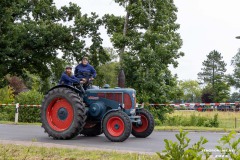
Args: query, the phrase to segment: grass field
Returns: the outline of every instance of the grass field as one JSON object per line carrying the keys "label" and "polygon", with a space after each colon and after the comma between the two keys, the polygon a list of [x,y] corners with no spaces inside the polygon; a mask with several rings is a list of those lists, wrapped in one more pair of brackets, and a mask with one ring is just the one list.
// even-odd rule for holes
{"label": "grass field", "polygon": [[110,152],[105,151],[87,150],[74,149],[58,148],[41,147],[35,146],[24,146],[20,145],[4,144],[0,144],[0,159],[7,160],[60,160],[123,160],[121,159],[128,160],[155,160],[159,159],[157,155],[148,155],[133,153]]}
{"label": "grass field", "polygon": [[175,116],[179,116],[183,117],[188,118],[192,115],[203,117],[213,118],[215,114],[218,114],[219,126],[219,128],[232,129],[240,129],[240,112],[230,112],[212,111],[200,112],[192,110],[177,110],[173,112],[175,113],[169,114],[167,115],[171,117]]}

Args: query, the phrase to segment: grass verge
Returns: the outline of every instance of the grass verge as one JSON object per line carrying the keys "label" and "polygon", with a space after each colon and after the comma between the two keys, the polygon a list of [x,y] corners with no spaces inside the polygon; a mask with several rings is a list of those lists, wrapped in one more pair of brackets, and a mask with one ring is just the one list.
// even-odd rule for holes
{"label": "grass verge", "polygon": [[132,153],[108,152],[106,151],[102,151],[92,150],[94,151],[87,150],[73,149],[61,148],[51,147],[27,146],[20,145],[6,144],[0,144],[0,159],[27,160],[79,160],[123,160],[121,159],[128,160],[157,160],[159,156],[155,155],[151,155]]}
{"label": "grass verge", "polygon": [[[41,123],[30,123],[20,122],[16,124],[20,125],[34,125],[41,126]],[[10,121],[0,121],[0,124],[15,124],[14,122]]]}
{"label": "grass verge", "polygon": [[[219,127],[220,128],[224,129],[224,128],[232,130],[240,130],[240,112],[232,112],[212,111],[201,112],[190,110],[175,110],[173,113],[169,114],[166,115],[169,117],[171,117],[178,116],[185,120],[188,120],[191,116],[202,117],[213,118],[216,113],[218,115]],[[166,126],[168,125],[164,124],[162,125],[166,125]],[[200,128],[202,127],[198,127],[196,128]]]}
{"label": "grass verge", "polygon": [[155,126],[155,131],[179,131],[179,129],[181,129],[187,131],[196,131],[203,132],[201,131],[210,132],[229,132],[233,131],[240,132],[240,129],[230,128],[219,128],[209,127],[205,127],[189,126]]}

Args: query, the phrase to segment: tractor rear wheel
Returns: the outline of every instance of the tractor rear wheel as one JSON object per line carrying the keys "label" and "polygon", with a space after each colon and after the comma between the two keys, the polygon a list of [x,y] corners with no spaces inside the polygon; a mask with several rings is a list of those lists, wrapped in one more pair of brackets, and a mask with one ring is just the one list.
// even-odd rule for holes
{"label": "tractor rear wheel", "polygon": [[130,119],[127,114],[121,111],[117,111],[115,112],[111,112],[106,115],[103,121],[103,131],[105,135],[110,141],[117,142],[121,142],[125,140],[130,136],[132,128],[132,124]]}
{"label": "tractor rear wheel", "polygon": [[154,128],[154,119],[151,113],[148,111],[144,109],[141,109],[136,111],[136,115],[141,116],[141,120],[142,124],[141,125],[133,124],[132,131],[132,135],[133,135],[138,138],[145,138],[147,137],[153,132]]}
{"label": "tractor rear wheel", "polygon": [[80,133],[81,134],[85,136],[89,136],[92,137],[100,135],[103,133],[102,129],[101,122],[94,123],[88,122],[87,121],[83,129]]}
{"label": "tractor rear wheel", "polygon": [[49,92],[44,98],[41,109],[41,118],[42,126],[49,135],[55,139],[70,139],[75,137],[82,131],[84,124],[85,126],[86,115],[86,111],[81,97],[76,93],[72,90],[68,88],[60,87],[62,88],[56,88],[50,91]]}

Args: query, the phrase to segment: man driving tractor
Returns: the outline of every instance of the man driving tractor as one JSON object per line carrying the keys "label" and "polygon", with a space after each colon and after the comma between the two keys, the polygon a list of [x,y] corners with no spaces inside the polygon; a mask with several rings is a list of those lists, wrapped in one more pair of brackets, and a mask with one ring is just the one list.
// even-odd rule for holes
{"label": "man driving tractor", "polygon": [[88,63],[88,59],[87,57],[83,57],[81,62],[80,64],[76,66],[74,73],[75,77],[79,78],[81,84],[82,83],[86,83],[86,82],[94,80],[94,79],[96,76],[96,71],[93,66],[92,66]]}

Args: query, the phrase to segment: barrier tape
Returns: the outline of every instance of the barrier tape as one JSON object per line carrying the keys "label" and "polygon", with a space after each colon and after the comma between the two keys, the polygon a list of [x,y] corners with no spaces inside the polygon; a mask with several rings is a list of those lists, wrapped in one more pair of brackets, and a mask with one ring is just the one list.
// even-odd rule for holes
{"label": "barrier tape", "polygon": [[[188,106],[186,107],[191,106],[212,106],[227,105],[236,105],[240,104],[239,102],[234,102],[236,103],[182,103],[166,104],[159,104],[155,103],[157,104],[152,103],[148,104],[148,103],[137,104],[139,105],[143,105],[147,104],[145,105],[156,106]],[[30,105],[25,105],[27,104],[21,105],[19,103],[19,106],[30,107],[41,107],[41,105],[32,104]],[[12,103],[10,104],[0,104],[0,106],[14,106],[17,104]]]}
{"label": "barrier tape", "polygon": [[41,107],[41,105],[20,105],[18,106],[31,107]]}
{"label": "barrier tape", "polygon": [[15,105],[13,106],[17,105],[13,103],[11,104],[0,104],[0,106],[6,106]]}
{"label": "barrier tape", "polygon": [[[20,105],[18,106],[31,107],[41,107],[41,105],[28,105],[24,104],[26,105]],[[14,104],[0,104],[0,106],[16,106],[16,104],[12,103]]]}
{"label": "barrier tape", "polygon": [[[239,103],[240,102],[236,102],[234,103],[182,103],[166,104],[157,104],[149,103],[151,104],[143,103],[144,104],[152,106],[212,106],[227,105],[238,105]],[[141,105],[143,104],[139,104],[137,105]]]}

